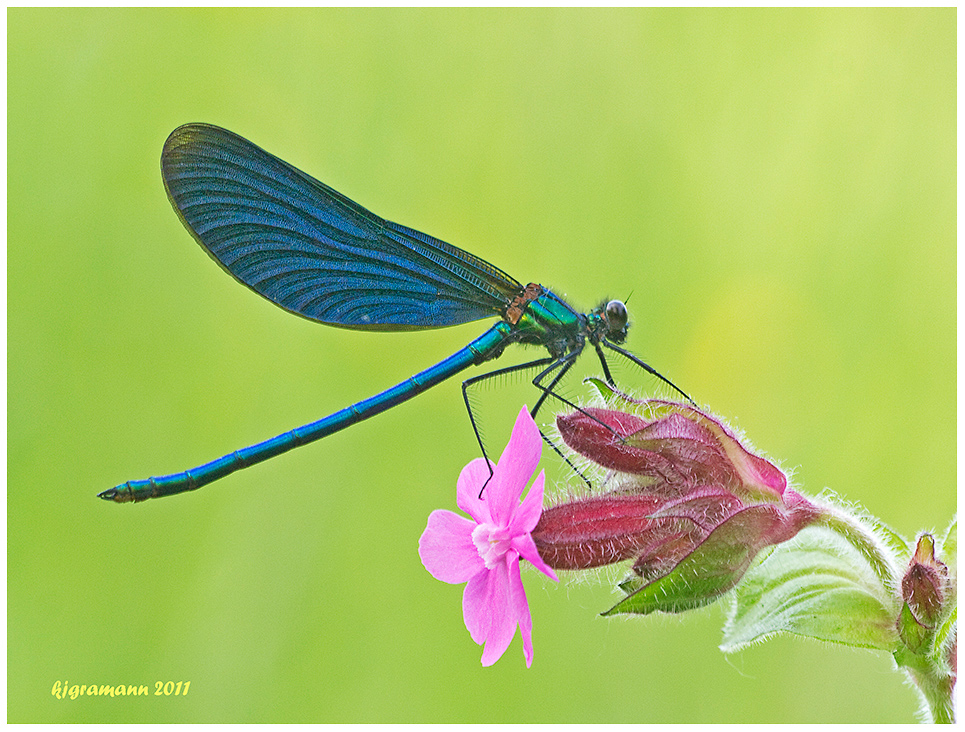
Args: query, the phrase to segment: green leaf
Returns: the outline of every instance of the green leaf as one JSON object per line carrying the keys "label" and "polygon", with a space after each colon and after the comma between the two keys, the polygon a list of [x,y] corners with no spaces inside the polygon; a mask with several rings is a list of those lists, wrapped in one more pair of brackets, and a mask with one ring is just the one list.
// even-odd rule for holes
{"label": "green leaf", "polygon": [[921,625],[914,616],[907,603],[903,603],[897,624],[899,634],[908,650],[914,653],[919,652],[925,645],[928,640],[934,637],[934,631]]}
{"label": "green leaf", "polygon": [[629,596],[602,615],[622,613],[648,614],[656,611],[679,613],[712,603],[729,590],[738,582],[758,552],[768,531],[780,517],[778,511],[772,506],[763,505],[743,509],[715,529],[687,556],[668,573],[656,579],[633,576],[620,585]]}
{"label": "green leaf", "polygon": [[900,609],[900,601],[882,577],[881,562],[870,561],[868,552],[826,526],[814,526],[801,531],[795,538],[772,549],[765,558],[750,569],[736,589],[730,614],[724,629],[723,652],[733,652],[774,634],[784,632],[848,645],[894,651],[899,641],[895,625]]}
{"label": "green leaf", "polygon": [[672,613],[680,613],[707,605],[715,601],[732,587],[739,575],[732,570],[733,566],[746,563],[754,550],[749,546],[733,545],[724,550],[715,549],[714,566],[710,566],[706,555],[698,550],[674,568],[672,572],[648,584],[641,578],[633,577],[621,583],[620,588],[629,593],[628,597],[601,615],[607,616],[622,613],[647,614],[657,611]]}
{"label": "green leaf", "polygon": [[592,385],[604,402],[609,402],[610,399],[614,397],[615,393],[612,387],[603,380],[597,377],[586,377],[583,382]]}

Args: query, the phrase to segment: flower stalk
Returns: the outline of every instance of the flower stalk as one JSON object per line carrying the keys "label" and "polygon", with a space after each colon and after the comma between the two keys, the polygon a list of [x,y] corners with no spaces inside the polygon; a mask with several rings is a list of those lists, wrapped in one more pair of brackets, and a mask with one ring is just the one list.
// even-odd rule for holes
{"label": "flower stalk", "polygon": [[936,558],[936,541],[930,533],[922,533],[918,538],[915,549],[901,580],[902,607],[897,622],[898,634],[902,642],[893,654],[897,665],[908,673],[922,696],[923,709],[935,723],[950,723],[954,721],[954,688],[957,676],[957,630],[954,624],[954,579],[945,563]]}
{"label": "flower stalk", "polygon": [[420,542],[420,556],[432,575],[446,582],[467,582],[463,603],[465,619],[473,641],[485,644],[482,662],[488,666],[501,656],[519,627],[527,666],[532,662],[531,620],[520,576],[520,561],[524,559],[555,581],[555,571],[583,571],[625,562],[629,572],[618,585],[624,596],[603,615],[687,611],[729,597],[729,608],[721,650],[732,653],[781,632],[890,653],[921,694],[923,719],[953,723],[957,664],[956,521],[940,539],[923,531],[913,545],[871,516],[827,498],[812,499],[790,487],[787,476],[717,418],[690,405],[658,400],[637,402],[597,382],[603,396],[622,399],[628,410],[588,407],[557,417],[557,427],[565,445],[600,468],[602,474],[592,492],[542,505],[544,474],[540,473],[522,502],[521,495],[540,458],[541,435],[524,407],[509,444],[492,472],[481,459],[466,465],[457,485],[457,504],[471,519],[446,511],[434,511]]}

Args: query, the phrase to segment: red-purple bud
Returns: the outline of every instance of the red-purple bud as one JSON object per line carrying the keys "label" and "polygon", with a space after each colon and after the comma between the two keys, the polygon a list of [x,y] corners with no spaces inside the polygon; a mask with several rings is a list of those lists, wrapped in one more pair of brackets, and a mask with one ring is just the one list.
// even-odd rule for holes
{"label": "red-purple bud", "polygon": [[718,421],[691,406],[657,400],[642,403],[655,415],[652,420],[613,410],[593,408],[558,416],[557,424],[564,441],[570,448],[605,468],[624,473],[650,476],[668,484],[700,482],[732,486],[781,498],[786,487],[786,478],[778,468],[764,459],[751,453]]}
{"label": "red-purple bud", "polygon": [[541,557],[553,568],[570,570],[587,569],[626,560],[644,553],[658,551],[680,543],[693,544],[695,527],[673,518],[659,519],[650,518],[662,505],[661,499],[652,495],[631,495],[607,493],[550,507],[544,510],[540,520],[532,534]]}
{"label": "red-purple bud", "polygon": [[719,421],[687,405],[661,401],[643,402],[651,419],[613,410],[591,408],[558,417],[557,424],[565,443],[578,453],[617,474],[608,481],[608,491],[546,508],[532,535],[541,557],[554,569],[580,570],[631,559],[636,579],[626,585],[634,595],[688,563],[683,600],[667,595],[667,602],[632,608],[637,612],[704,604],[736,585],[760,548],[788,540],[819,516],[822,510],[788,488],[785,476],[776,466],[749,452]]}
{"label": "red-purple bud", "polygon": [[901,584],[904,607],[898,622],[899,631],[907,645],[913,650],[918,650],[934,635],[933,631],[942,615],[947,592],[948,572],[947,566],[935,558],[933,537],[926,533],[919,536],[915,551],[902,578]]}

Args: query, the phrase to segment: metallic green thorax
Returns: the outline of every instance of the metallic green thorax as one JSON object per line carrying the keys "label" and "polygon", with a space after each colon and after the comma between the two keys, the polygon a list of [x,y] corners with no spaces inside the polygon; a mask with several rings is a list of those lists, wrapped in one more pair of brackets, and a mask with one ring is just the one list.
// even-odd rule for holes
{"label": "metallic green thorax", "polygon": [[549,290],[538,285],[530,284],[524,290],[504,317],[512,326],[515,342],[543,346],[556,358],[580,349],[587,338],[594,347],[604,338],[615,343],[621,343],[625,340],[627,328],[624,310],[623,320],[609,318],[609,305],[605,304],[586,314],[579,313]]}

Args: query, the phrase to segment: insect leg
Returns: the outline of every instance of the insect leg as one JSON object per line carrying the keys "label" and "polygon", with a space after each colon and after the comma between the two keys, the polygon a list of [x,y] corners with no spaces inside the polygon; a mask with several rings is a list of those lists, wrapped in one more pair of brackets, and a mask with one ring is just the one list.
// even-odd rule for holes
{"label": "insect leg", "polygon": [[[665,383],[681,395],[692,404],[696,404],[691,397],[684,392],[672,382],[646,363],[632,353],[611,343],[604,339],[600,342],[612,350],[622,355],[632,362],[639,366]],[[598,342],[596,349],[599,359],[603,367],[604,373],[608,382],[612,386],[616,386],[610,374],[604,354]]]}

